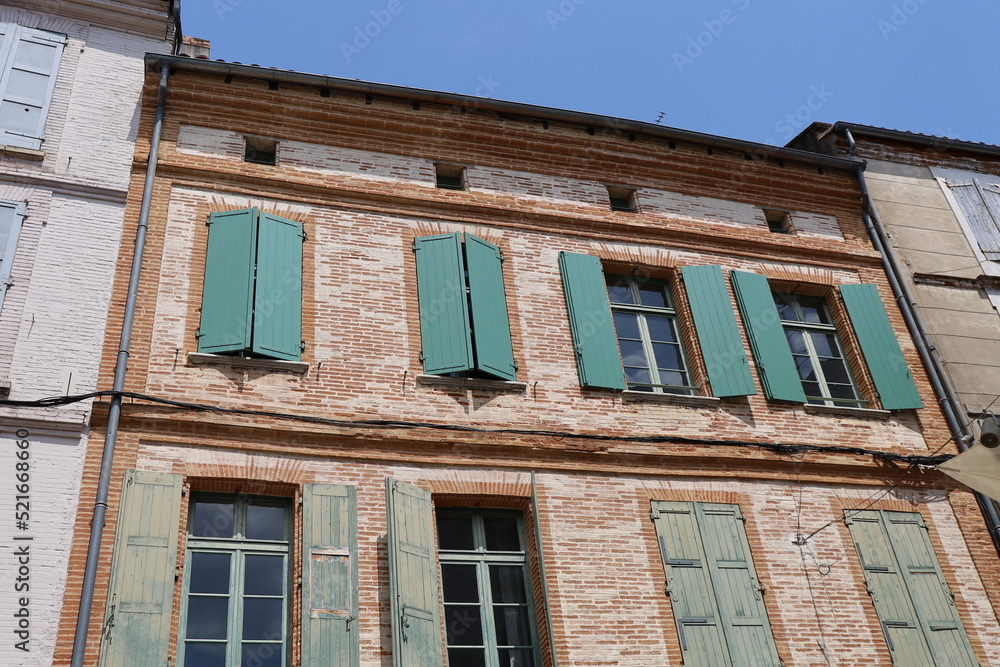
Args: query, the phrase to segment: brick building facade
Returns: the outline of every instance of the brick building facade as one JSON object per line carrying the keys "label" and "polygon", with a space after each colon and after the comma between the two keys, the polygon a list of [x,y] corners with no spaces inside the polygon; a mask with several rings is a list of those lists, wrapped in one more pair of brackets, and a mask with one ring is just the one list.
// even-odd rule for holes
{"label": "brick building facade", "polygon": [[[955,450],[862,221],[853,161],[585,114],[203,60],[150,55],[127,220],[138,219],[161,61],[171,70],[126,389],[105,535],[87,664],[367,665],[462,665],[871,664],[1000,663],[996,554],[972,495],[923,465]],[[132,256],[120,257],[100,383],[109,387]],[[67,661],[80,590],[68,590],[55,662]],[[101,450],[87,450],[81,505],[94,495]],[[72,561],[82,567],[88,514],[78,514]],[[94,432],[102,433],[107,415],[97,405]]]}

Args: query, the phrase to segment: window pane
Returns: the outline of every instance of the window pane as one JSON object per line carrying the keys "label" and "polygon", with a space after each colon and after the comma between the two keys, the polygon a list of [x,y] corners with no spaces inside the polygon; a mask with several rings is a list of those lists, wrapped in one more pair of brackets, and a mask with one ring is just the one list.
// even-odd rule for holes
{"label": "window pane", "polygon": [[468,514],[455,514],[438,512],[437,523],[439,546],[440,550],[474,550],[472,524],[472,517]]}
{"label": "window pane", "polygon": [[639,293],[640,297],[640,303],[645,306],[665,308],[671,306],[665,284],[653,282],[646,283],[638,282]]}
{"label": "window pane", "polygon": [[630,339],[637,340],[641,338],[638,322],[638,316],[634,313],[618,312],[614,312],[613,315],[616,334],[619,339],[625,338]]}
{"label": "window pane", "polygon": [[205,643],[189,642],[185,644],[184,663],[185,667],[225,667],[226,659],[226,643]]}
{"label": "window pane", "polygon": [[247,555],[245,559],[245,575],[244,592],[248,595],[262,595],[279,596],[283,595],[285,574],[283,556]]}
{"label": "window pane", "polygon": [[628,383],[647,384],[651,383],[650,373],[648,369],[644,368],[638,368],[626,367],[625,370],[626,379]]}
{"label": "window pane", "polygon": [[510,566],[490,565],[490,576],[493,603],[526,603],[523,570],[522,566]]}
{"label": "window pane", "polygon": [[478,581],[475,565],[457,564],[441,564],[442,576],[443,598],[445,603],[462,602],[479,603]]}
{"label": "window pane", "polygon": [[821,360],[820,364],[825,378],[828,383],[850,384],[850,376],[843,359],[825,359]]}
{"label": "window pane", "polygon": [[650,335],[652,341],[665,342],[676,342],[677,339],[674,330],[673,324],[669,318],[665,317],[651,316],[646,316],[647,325]]}
{"label": "window pane", "polygon": [[802,332],[795,330],[785,330],[785,336],[788,341],[790,349],[793,354],[807,354],[807,349],[803,334]]}
{"label": "window pane", "polygon": [[220,553],[195,552],[191,554],[189,592],[196,593],[229,594],[230,585],[230,554]]}
{"label": "window pane", "polygon": [[535,664],[533,652],[529,650],[516,650],[502,649],[498,651],[500,663],[504,667],[534,667]]}
{"label": "window pane", "polygon": [[191,639],[226,639],[227,633],[229,597],[212,597],[190,596],[188,600],[187,623],[186,638]]}
{"label": "window pane", "polygon": [[803,321],[811,323],[830,324],[823,301],[818,299],[803,299],[800,299],[800,306],[802,311]]}
{"label": "window pane", "polygon": [[517,521],[514,516],[493,516],[485,515],[483,519],[486,543],[486,550],[491,551],[520,551],[521,547]]}
{"label": "window pane", "polygon": [[260,640],[273,640],[282,638],[282,629],[283,599],[244,598],[243,639]]}
{"label": "window pane", "polygon": [[688,382],[686,374],[675,371],[661,371],[659,374],[660,380],[660,384],[669,385],[677,387],[683,387],[688,386]]}
{"label": "window pane", "polygon": [[790,300],[783,295],[779,294],[774,294],[773,296],[775,304],[777,308],[780,319],[788,321],[797,321],[798,319],[794,307],[790,302]]}
{"label": "window pane", "polygon": [[641,342],[637,341],[620,340],[619,344],[623,365],[628,366],[637,366],[647,368],[648,366],[644,349]]}
{"label": "window pane", "polygon": [[817,354],[822,357],[840,357],[835,335],[827,333],[817,333],[815,332],[810,334],[812,342]]}
{"label": "window pane", "polygon": [[816,379],[814,368],[811,360],[809,357],[799,356],[794,357],[800,379],[804,382],[808,382],[815,381]]}
{"label": "window pane", "polygon": [[233,503],[201,501],[196,501],[191,526],[191,534],[197,537],[224,538],[231,538],[234,534],[234,510]]}
{"label": "window pane", "polygon": [[481,646],[483,642],[482,620],[479,606],[472,606],[466,605],[460,606],[446,605],[445,610],[445,617],[447,641],[448,645],[471,646]]}
{"label": "window pane", "polygon": [[634,303],[629,285],[625,279],[610,276],[606,278],[608,296],[610,303],[630,304]]}
{"label": "window pane", "polygon": [[834,398],[847,399],[856,399],[857,396],[853,386],[849,384],[834,384],[829,386],[829,395]]}
{"label": "window pane", "polygon": [[246,538],[257,540],[283,541],[286,539],[285,532],[285,508],[268,505],[249,504],[247,508],[247,515]]}
{"label": "window pane", "polygon": [[496,632],[496,643],[500,646],[530,646],[532,641],[529,629],[527,608],[523,606],[514,606],[512,607],[494,607],[494,616]]}
{"label": "window pane", "polygon": [[658,343],[653,343],[653,349],[657,367],[662,370],[679,370],[684,368],[680,352],[680,347],[674,344]]}
{"label": "window pane", "polygon": [[242,648],[241,667],[280,667],[282,662],[283,644],[243,644]]}
{"label": "window pane", "polygon": [[815,382],[807,382],[803,381],[803,390],[806,396],[815,397],[819,397],[823,396],[819,383]]}
{"label": "window pane", "polygon": [[448,667],[485,667],[486,663],[485,658],[485,649],[448,649]]}

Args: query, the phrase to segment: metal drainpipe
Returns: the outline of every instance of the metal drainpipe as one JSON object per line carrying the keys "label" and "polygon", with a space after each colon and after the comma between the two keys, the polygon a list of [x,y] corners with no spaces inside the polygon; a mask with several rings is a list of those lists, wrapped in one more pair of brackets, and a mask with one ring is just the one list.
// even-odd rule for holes
{"label": "metal drainpipe", "polygon": [[[908,286],[900,277],[903,273],[870,195],[864,173],[864,164],[859,162],[856,172],[863,199],[865,224],[872,243],[879,252],[895,298],[909,329],[947,422],[960,452],[966,452],[971,435],[960,417],[960,403],[933,344],[929,340],[915,307],[916,302]],[[988,527],[995,548],[1000,556],[1000,520],[995,503],[988,497],[978,492],[974,493]],[[854,158],[856,143],[849,129],[845,128],[844,132],[849,144],[849,157]]]}
{"label": "metal drainpipe", "polygon": [[[93,601],[103,530],[107,508],[108,493],[122,401],[120,394],[113,396],[111,400],[91,530],[71,663],[71,667],[82,667],[84,659]],[[127,298],[113,385],[113,392],[123,392],[138,289],[156,168],[159,145],[165,111],[169,64],[162,61],[161,66],[155,119],[135,243],[135,247],[128,287]]]}

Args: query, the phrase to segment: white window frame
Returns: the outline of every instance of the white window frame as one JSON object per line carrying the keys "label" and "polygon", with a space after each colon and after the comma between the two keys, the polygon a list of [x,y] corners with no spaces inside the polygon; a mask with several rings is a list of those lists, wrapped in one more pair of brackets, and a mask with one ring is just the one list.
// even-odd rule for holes
{"label": "white window frame", "polygon": [[23,40],[55,46],[57,50],[53,70],[48,73],[48,86],[42,98],[39,124],[33,135],[10,132],[0,126],[0,143],[10,146],[39,150],[44,139],[44,132],[64,47],[66,43],[66,35],[27,27],[11,23],[0,23],[0,102],[5,98],[13,68],[16,46]]}

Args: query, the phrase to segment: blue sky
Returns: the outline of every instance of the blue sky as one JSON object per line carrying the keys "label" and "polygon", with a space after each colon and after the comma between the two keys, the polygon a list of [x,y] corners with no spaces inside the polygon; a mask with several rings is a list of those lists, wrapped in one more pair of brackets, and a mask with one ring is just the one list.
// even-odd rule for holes
{"label": "blue sky", "polygon": [[940,0],[639,0],[189,0],[181,0],[184,33],[212,41],[212,57],[249,64],[514,101],[652,122],[690,130],[780,145],[811,122],[842,120],[1000,145],[1000,88],[995,77],[1000,54],[1000,3],[984,0],[949,2]]}

